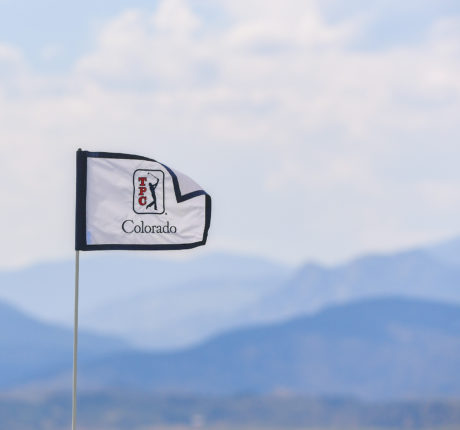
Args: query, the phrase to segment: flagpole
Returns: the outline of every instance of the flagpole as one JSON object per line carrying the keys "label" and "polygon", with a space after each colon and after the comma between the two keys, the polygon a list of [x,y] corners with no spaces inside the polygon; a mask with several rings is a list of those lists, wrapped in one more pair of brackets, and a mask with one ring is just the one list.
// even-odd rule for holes
{"label": "flagpole", "polygon": [[75,259],[75,287],[74,310],[74,333],[73,356],[73,378],[72,401],[72,430],[76,430],[77,398],[76,400],[77,390],[77,367],[78,345],[78,313],[79,291],[79,251],[77,249]]}

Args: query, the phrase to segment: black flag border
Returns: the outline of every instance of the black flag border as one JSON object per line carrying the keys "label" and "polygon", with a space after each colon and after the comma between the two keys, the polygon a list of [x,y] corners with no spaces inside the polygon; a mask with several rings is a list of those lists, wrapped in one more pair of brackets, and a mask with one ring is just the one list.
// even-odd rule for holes
{"label": "black flag border", "polygon": [[[75,229],[75,250],[85,251],[110,250],[182,250],[195,248],[206,244],[211,220],[211,209],[212,201],[210,195],[203,190],[199,190],[185,194],[181,193],[178,179],[175,173],[167,166],[153,159],[141,156],[121,153],[97,152],[84,151],[80,149],[77,151],[76,164],[76,206]],[[134,245],[118,244],[110,244],[88,245],[86,239],[86,207],[87,185],[87,158],[109,158],[135,160],[141,160],[155,162],[164,167],[172,177],[174,190],[177,202],[180,203],[202,195],[206,196],[205,203],[205,225],[203,233],[203,239],[197,242],[181,244]]]}

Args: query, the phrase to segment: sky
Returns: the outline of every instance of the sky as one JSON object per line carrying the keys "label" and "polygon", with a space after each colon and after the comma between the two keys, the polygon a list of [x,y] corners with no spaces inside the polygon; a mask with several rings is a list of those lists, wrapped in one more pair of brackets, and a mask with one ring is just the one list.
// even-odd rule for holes
{"label": "sky", "polygon": [[51,1],[0,0],[0,192],[1,224],[0,268],[11,268],[48,260],[72,258],[74,242],[75,149],[132,153],[154,158],[193,177],[213,198],[213,217],[208,246],[197,253],[220,251],[259,255],[295,265],[311,259],[331,265],[368,252],[388,252],[460,235],[460,118],[460,3],[452,0],[366,0],[177,0],[139,1],[109,0],[69,2]]}

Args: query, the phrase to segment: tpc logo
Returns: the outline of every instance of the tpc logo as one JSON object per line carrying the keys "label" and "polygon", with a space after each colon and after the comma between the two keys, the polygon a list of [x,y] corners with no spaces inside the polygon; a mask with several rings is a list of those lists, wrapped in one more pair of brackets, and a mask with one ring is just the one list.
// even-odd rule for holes
{"label": "tpc logo", "polygon": [[133,209],[136,214],[162,214],[165,212],[164,191],[164,182],[165,176],[163,171],[159,170],[145,170],[139,169],[134,172],[133,179],[134,190],[133,195]]}

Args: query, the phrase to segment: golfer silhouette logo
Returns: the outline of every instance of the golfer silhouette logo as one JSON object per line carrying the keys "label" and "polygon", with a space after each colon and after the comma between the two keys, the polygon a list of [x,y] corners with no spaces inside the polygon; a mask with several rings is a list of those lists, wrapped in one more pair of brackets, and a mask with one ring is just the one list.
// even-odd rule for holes
{"label": "golfer silhouette logo", "polygon": [[139,169],[134,172],[133,179],[133,209],[136,214],[163,214],[165,211],[165,196],[164,183],[165,175],[163,171],[159,170],[149,170]]}
{"label": "golfer silhouette logo", "polygon": [[146,206],[146,209],[150,208],[153,204],[154,208],[154,210],[157,211],[157,202],[156,191],[155,191],[157,187],[159,182],[159,178],[156,177],[149,173],[147,174],[156,180],[157,181],[153,184],[149,181],[148,183],[150,190],[151,195],[153,200],[152,201],[151,203]]}

